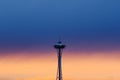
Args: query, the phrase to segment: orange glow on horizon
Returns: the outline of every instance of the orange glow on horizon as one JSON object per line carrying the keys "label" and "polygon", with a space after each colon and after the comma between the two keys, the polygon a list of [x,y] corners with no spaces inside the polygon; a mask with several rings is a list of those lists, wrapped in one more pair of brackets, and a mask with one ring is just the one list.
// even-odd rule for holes
{"label": "orange glow on horizon", "polygon": [[[112,78],[115,80],[119,80],[120,78],[120,61],[118,53],[120,52],[116,52],[115,54],[101,53],[95,53],[90,55],[86,54],[80,54],[68,55],[67,53],[63,54],[63,66],[62,64],[63,70],[63,78],[66,80],[103,80],[112,80]],[[55,54],[56,53],[52,53],[44,55],[39,55],[39,54],[32,56],[34,55],[24,55],[24,53],[22,53],[18,55],[5,56],[1,58],[0,59],[0,79],[8,78],[14,80],[55,80],[56,76],[57,66],[57,58]],[[71,54],[73,54],[72,52]]]}

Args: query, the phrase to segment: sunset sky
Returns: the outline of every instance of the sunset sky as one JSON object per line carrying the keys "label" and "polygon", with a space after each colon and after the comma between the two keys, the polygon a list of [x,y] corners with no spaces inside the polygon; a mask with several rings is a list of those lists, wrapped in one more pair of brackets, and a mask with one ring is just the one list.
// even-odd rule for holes
{"label": "sunset sky", "polygon": [[120,80],[120,0],[0,0],[0,80],[55,80],[57,71],[57,55],[56,50],[52,47],[58,40],[60,36],[62,41],[67,47],[63,52],[63,80]]}

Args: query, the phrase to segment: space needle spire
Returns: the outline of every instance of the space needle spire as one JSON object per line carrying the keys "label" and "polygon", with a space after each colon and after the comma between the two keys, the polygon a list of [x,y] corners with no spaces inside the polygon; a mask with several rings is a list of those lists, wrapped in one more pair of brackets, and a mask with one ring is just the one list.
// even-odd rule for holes
{"label": "space needle spire", "polygon": [[62,77],[62,52],[65,47],[65,44],[64,46],[60,40],[57,42],[58,43],[54,45],[54,48],[57,49],[57,53],[58,61],[58,66],[57,73],[56,80],[63,80]]}

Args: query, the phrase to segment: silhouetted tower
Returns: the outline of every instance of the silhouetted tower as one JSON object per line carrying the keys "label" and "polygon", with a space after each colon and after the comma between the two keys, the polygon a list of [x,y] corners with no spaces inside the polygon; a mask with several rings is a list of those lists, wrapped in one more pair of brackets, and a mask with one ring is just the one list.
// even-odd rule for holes
{"label": "silhouetted tower", "polygon": [[54,48],[57,49],[57,53],[58,61],[58,66],[57,73],[56,80],[62,80],[62,52],[65,47],[65,44],[64,46],[60,40],[55,46],[54,44]]}

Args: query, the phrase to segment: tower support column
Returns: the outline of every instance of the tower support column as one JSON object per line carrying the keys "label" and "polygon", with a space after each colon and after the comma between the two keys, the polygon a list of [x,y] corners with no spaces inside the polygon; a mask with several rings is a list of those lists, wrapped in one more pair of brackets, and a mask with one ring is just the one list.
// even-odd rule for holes
{"label": "tower support column", "polygon": [[62,80],[62,51],[65,47],[66,46],[62,44],[60,40],[55,46],[54,44],[54,48],[57,49],[58,62],[58,68],[57,71],[58,69],[57,74],[56,80]]}

